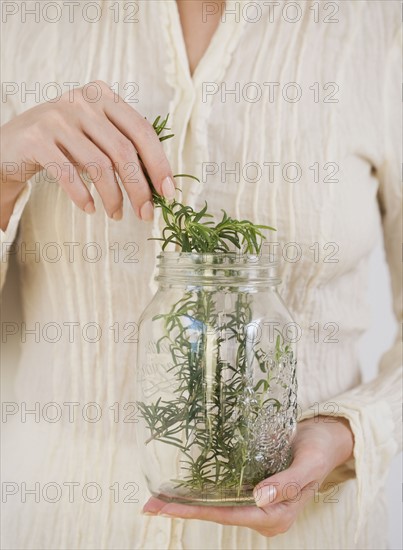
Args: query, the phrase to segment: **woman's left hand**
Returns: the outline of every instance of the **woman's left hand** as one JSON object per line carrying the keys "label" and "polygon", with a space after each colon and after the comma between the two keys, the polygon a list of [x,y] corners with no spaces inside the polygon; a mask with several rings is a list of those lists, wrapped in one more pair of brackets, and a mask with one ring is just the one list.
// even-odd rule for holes
{"label": "woman's left hand", "polygon": [[150,498],[143,509],[143,514],[176,518],[205,520],[225,525],[232,525],[248,527],[267,537],[275,536],[288,530],[307,501],[313,497],[323,481],[333,469],[347,461],[352,456],[354,443],[352,431],[347,420],[343,418],[319,416],[298,423],[297,433],[293,443],[293,461],[289,468],[259,483],[253,491],[257,506],[194,506],[164,502],[154,497]]}

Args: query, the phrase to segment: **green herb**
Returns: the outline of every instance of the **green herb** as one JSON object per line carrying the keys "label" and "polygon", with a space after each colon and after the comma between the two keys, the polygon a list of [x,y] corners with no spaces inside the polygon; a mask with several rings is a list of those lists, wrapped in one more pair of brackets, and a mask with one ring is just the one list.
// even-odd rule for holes
{"label": "green herb", "polygon": [[[259,253],[264,237],[263,230],[276,230],[271,226],[254,224],[248,220],[239,220],[231,218],[223,209],[223,217],[218,223],[214,223],[212,214],[207,211],[207,201],[201,211],[195,211],[192,207],[182,204],[175,200],[170,202],[156,192],[147,173],[145,174],[153,193],[154,206],[161,208],[164,221],[166,225],[161,238],[153,238],[149,240],[159,240],[163,242],[162,247],[163,251],[171,243],[177,245],[180,251],[187,252],[209,253],[216,252],[229,252],[235,248],[244,253]],[[168,115],[163,119],[159,116],[155,119],[153,126],[161,142],[175,135],[162,133],[171,129],[167,127]],[[176,174],[174,178],[187,177],[199,181],[197,177],[186,174]]]}
{"label": "green herb", "polygon": [[[271,383],[279,364],[286,356],[292,361],[292,352],[284,346],[281,336],[277,339],[271,357],[255,344],[252,348],[245,327],[252,321],[251,298],[250,293],[219,286],[213,289],[198,286],[185,289],[183,297],[174,304],[169,311],[155,316],[152,321],[163,323],[163,335],[157,342],[157,350],[169,349],[172,361],[168,371],[175,382],[174,399],[166,400],[160,397],[153,403],[138,402],[138,406],[149,430],[145,445],[155,441],[177,447],[182,451],[181,474],[180,479],[172,479],[173,488],[186,488],[198,494],[225,489],[233,496],[239,497],[243,491],[252,491],[254,485],[272,472],[263,456],[265,447],[259,439],[263,432],[262,423],[272,414],[280,409],[281,403],[270,394]],[[238,250],[242,253],[260,253],[265,230],[274,230],[270,226],[256,225],[249,221],[232,219],[224,210],[222,218],[218,223],[214,222],[206,204],[199,212],[176,201],[170,202],[157,194],[145,169],[145,174],[152,190],[155,206],[161,208],[165,226],[161,238],[163,250],[172,242],[183,252],[211,253]],[[171,138],[174,134],[166,134],[168,117],[158,117],[152,124],[161,141]],[[223,316],[217,302],[224,291],[230,294],[232,310]],[[253,382],[248,368],[251,350],[261,372],[260,380]],[[231,340],[232,360],[223,359],[223,347]],[[187,177],[198,179],[186,174],[178,174],[173,177]],[[214,369],[206,368],[209,361],[214,364]]]}

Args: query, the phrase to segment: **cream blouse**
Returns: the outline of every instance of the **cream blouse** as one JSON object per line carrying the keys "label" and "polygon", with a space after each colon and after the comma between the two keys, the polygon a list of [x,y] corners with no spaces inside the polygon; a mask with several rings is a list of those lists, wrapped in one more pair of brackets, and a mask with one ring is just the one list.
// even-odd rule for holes
{"label": "cream blouse", "polygon": [[[134,389],[136,382],[136,321],[156,290],[154,266],[160,243],[146,239],[160,234],[162,223],[158,211],[153,224],[138,221],[125,197],[123,221],[113,222],[104,213],[99,196],[94,192],[97,213],[90,218],[76,208],[60,187],[41,175],[31,181],[20,196],[3,237],[3,268],[10,255],[8,246],[18,234],[13,256],[19,268],[23,322],[16,329],[21,351],[15,385],[16,398],[2,427],[7,446],[3,462],[3,481],[13,483],[3,507],[3,543],[6,548],[111,549],[309,549],[384,548],[386,544],[385,507],[381,492],[390,461],[400,447],[400,349],[398,343],[383,356],[376,379],[362,384],[356,344],[369,322],[365,299],[368,259],[382,229],[394,296],[396,317],[401,321],[401,293],[399,115],[400,3],[391,1],[303,2],[254,2],[228,0],[227,11],[195,73],[190,77],[176,1],[83,2],[73,10],[60,1],[13,3],[19,10],[3,22],[3,81],[8,84],[3,100],[4,121],[72,86],[102,79],[148,119],[169,113],[175,138],[165,144],[174,172],[199,175],[201,182],[178,180],[184,202],[200,208],[205,200],[218,216],[222,207],[231,215],[275,226],[276,251],[283,257],[281,293],[301,328],[298,352],[299,403],[303,419],[319,412],[349,418],[355,437],[354,459],[330,476],[340,484],[308,503],[288,533],[269,539],[249,529],[199,522],[142,516],[139,511],[149,495],[138,464],[135,437]],[[22,14],[23,6],[38,10],[39,15]]]}

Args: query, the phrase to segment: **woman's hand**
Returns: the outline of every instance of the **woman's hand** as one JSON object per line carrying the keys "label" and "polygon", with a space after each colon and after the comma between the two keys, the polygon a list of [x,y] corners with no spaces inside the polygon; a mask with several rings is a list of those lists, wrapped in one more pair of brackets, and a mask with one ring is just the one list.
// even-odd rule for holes
{"label": "woman's hand", "polygon": [[210,521],[226,525],[246,526],[265,536],[275,536],[288,530],[307,501],[314,496],[315,492],[331,471],[351,458],[353,450],[353,435],[347,419],[321,416],[315,419],[309,419],[299,423],[293,446],[293,462],[289,468],[263,481],[255,487],[254,494],[257,506],[212,507],[202,506],[193,506],[163,502],[155,498],[151,498],[144,507],[143,514],[166,516],[173,518],[196,519]]}
{"label": "woman's hand", "polygon": [[83,170],[94,183],[109,217],[118,220],[122,218],[122,193],[116,178],[116,172],[123,183],[135,212],[140,219],[151,220],[153,216],[153,208],[151,191],[139,163],[139,154],[157,192],[169,199],[173,198],[175,190],[170,166],[157,135],[150,124],[102,81],[98,81],[64,94],[55,102],[47,102],[30,109],[12,120],[2,127],[1,151],[2,227],[7,226],[15,200],[26,182],[37,172],[45,168],[48,176],[57,180],[78,207],[89,214],[95,211],[93,198],[80,176]]}

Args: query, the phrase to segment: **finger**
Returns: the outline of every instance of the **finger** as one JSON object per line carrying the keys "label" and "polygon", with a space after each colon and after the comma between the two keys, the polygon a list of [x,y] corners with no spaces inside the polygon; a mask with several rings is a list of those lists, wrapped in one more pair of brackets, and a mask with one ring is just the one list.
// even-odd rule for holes
{"label": "finger", "polygon": [[281,502],[272,506],[268,509],[263,509],[253,506],[216,507],[200,506],[192,506],[170,503],[166,503],[155,498],[151,498],[146,504],[143,509],[143,513],[147,515],[153,515],[165,517],[187,519],[194,519],[212,522],[227,525],[246,527],[253,529],[265,536],[274,536],[287,531],[294,522],[299,511],[311,494],[305,492],[298,502]]}
{"label": "finger", "polygon": [[132,141],[144,164],[154,186],[157,192],[170,200],[174,198],[175,194],[175,188],[171,169],[161,143],[152,125],[133,109],[121,98],[118,96],[118,102],[111,99],[105,100],[105,114],[126,137]]}
{"label": "finger", "polygon": [[316,477],[315,465],[313,460],[306,460],[305,456],[297,453],[294,457],[293,461],[289,468],[272,476],[261,482],[254,488],[254,496],[257,506],[264,508],[273,504],[285,501],[294,501],[299,498],[304,487],[310,483],[315,481]]}
{"label": "finger", "polygon": [[272,509],[280,510],[280,514],[283,521],[291,520],[295,519],[299,512],[306,504],[310,500],[316,495],[317,483],[313,481],[304,487],[290,500],[285,500],[276,504],[267,506],[261,509],[272,516]]}
{"label": "finger", "polygon": [[35,155],[35,161],[46,170],[46,174],[59,183],[74,203],[82,210],[89,214],[95,213],[95,207],[92,195],[82,180],[76,168],[57,146],[53,145],[44,150],[41,150],[39,154]]}
{"label": "finger", "polygon": [[105,210],[110,218],[117,220],[121,219],[123,211],[122,208],[123,198],[121,190],[117,181],[111,159],[106,155],[82,133],[65,134],[58,138],[58,142],[68,154],[69,157],[77,164],[80,169],[85,171],[95,186],[102,200]]}
{"label": "finger", "polygon": [[129,199],[137,216],[141,219],[148,221],[153,218],[153,207],[151,190],[141,168],[137,153],[132,142],[111,123],[108,118],[104,117],[102,121],[88,119],[83,122],[83,129],[85,133],[112,161],[114,168],[118,174],[128,194]]}
{"label": "finger", "polygon": [[167,503],[153,497],[144,505],[143,514],[164,516],[187,519],[197,519],[205,521],[210,521],[225,525],[247,526],[253,528],[259,528],[267,522],[267,516],[265,512],[254,506],[226,506],[222,507],[216,506],[202,506],[186,505],[174,503]]}

